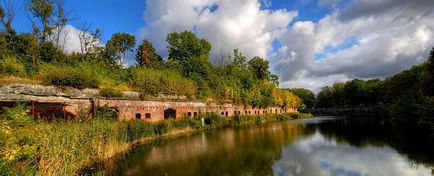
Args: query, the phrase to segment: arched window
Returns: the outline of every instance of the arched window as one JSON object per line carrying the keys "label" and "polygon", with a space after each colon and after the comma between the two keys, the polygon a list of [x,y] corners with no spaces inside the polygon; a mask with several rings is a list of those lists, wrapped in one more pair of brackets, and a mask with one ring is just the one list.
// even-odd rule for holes
{"label": "arched window", "polygon": [[176,109],[170,108],[168,110],[167,108],[164,112],[164,118],[167,119],[175,119],[176,117]]}

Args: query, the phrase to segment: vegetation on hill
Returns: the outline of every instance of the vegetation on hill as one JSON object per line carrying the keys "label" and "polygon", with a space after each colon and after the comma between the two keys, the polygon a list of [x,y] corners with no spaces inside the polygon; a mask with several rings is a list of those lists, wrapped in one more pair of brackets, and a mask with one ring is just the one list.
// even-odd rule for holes
{"label": "vegetation on hill", "polygon": [[[269,63],[266,59],[258,57],[248,59],[236,48],[232,54],[223,54],[220,65],[211,65],[210,58],[211,44],[204,39],[198,37],[192,32],[186,31],[169,33],[166,40],[169,57],[165,62],[157,53],[151,42],[145,39],[136,47],[136,41],[134,36],[126,33],[115,33],[105,45],[99,44],[100,30],[94,31],[87,29],[80,36],[81,51],[69,53],[64,51],[64,46],[59,40],[63,39],[61,34],[69,18],[64,12],[63,5],[50,1],[31,0],[27,9],[31,15],[34,25],[31,33],[17,33],[10,24],[13,19],[8,12],[9,8],[0,8],[0,16],[2,27],[0,33],[0,79],[12,84],[15,78],[19,83],[26,79],[30,83],[74,87],[79,89],[88,88],[98,88],[103,89],[102,96],[113,96],[109,93],[116,93],[115,97],[119,96],[120,91],[129,90],[138,91],[143,95],[152,94],[183,95],[191,99],[205,100],[223,103],[231,103],[249,105],[260,107],[276,106],[285,107],[297,107],[301,104],[299,98],[288,90],[278,88],[278,77],[269,71]],[[135,51],[137,64],[124,68],[125,55],[128,51]]]}

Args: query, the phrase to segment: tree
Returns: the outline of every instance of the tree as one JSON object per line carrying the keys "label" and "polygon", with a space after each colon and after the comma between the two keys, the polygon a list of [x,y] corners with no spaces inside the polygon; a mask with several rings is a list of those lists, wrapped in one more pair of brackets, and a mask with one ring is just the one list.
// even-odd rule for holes
{"label": "tree", "polygon": [[343,89],[343,98],[348,104],[350,106],[355,107],[353,106],[358,106],[365,103],[366,94],[365,96],[366,85],[365,81],[357,79],[355,79],[346,83]]}
{"label": "tree", "polygon": [[184,31],[179,33],[175,32],[168,34],[166,40],[168,44],[167,48],[169,52],[169,59],[177,60],[181,63],[185,63],[183,62],[188,58],[196,58],[200,56],[204,56],[209,57],[209,56],[211,49],[211,44],[207,41],[204,39],[197,38],[195,34],[192,32],[188,31]]}
{"label": "tree", "polygon": [[434,48],[433,48],[430,53],[430,55],[426,63],[427,64],[426,69],[425,69],[427,73],[427,77],[423,82],[423,87],[422,87],[424,94],[430,96],[434,96]]}
{"label": "tree", "polygon": [[244,70],[247,69],[247,61],[245,56],[243,56],[241,52],[240,53],[238,48],[236,48],[235,50],[234,48],[233,55],[233,63],[237,68],[244,69]]}
{"label": "tree", "polygon": [[81,53],[94,53],[98,52],[101,48],[99,45],[99,41],[101,37],[101,30],[99,29],[95,29],[93,32],[91,29],[91,25],[87,23],[84,24],[80,26],[79,35],[80,49]]}
{"label": "tree", "polygon": [[0,7],[0,21],[2,24],[5,32],[10,35],[11,34],[15,35],[16,33],[14,29],[12,28],[12,24],[15,14],[16,6],[12,1],[8,0],[9,1],[3,1]]}
{"label": "tree", "polygon": [[63,0],[54,0],[53,3],[54,7],[53,22],[53,29],[55,33],[51,36],[50,37],[52,42],[54,42],[57,47],[61,48],[61,50],[63,50],[64,46],[59,44],[62,33],[65,33],[65,37],[64,35],[63,37],[64,42],[66,39],[66,35],[68,31],[64,31],[64,28],[69,19],[68,20],[69,12],[70,11],[65,11],[64,5],[65,7],[65,1]]}
{"label": "tree", "polygon": [[119,65],[123,66],[123,59],[124,61],[126,51],[134,51],[132,50],[135,45],[135,38],[133,35],[124,33],[115,33],[107,43],[106,46],[106,50],[107,56],[111,58],[113,60],[117,60],[119,61]]}
{"label": "tree", "polygon": [[52,34],[53,26],[51,26],[51,19],[55,12],[54,11],[54,2],[51,0],[31,0],[30,3],[31,3],[28,9],[30,12],[34,17],[35,18],[39,20],[41,27],[40,32],[43,32],[40,36],[41,40],[46,41],[48,36]]}
{"label": "tree", "polygon": [[301,99],[301,102],[305,107],[306,108],[310,109],[314,107],[316,102],[316,98],[314,93],[311,91],[307,89],[301,88],[293,88],[289,90],[294,93],[296,95]]}
{"label": "tree", "polygon": [[256,56],[248,62],[248,67],[250,71],[256,75],[256,78],[262,80],[269,80],[270,74],[272,74],[268,71],[269,65],[269,61],[257,56]]}
{"label": "tree", "polygon": [[155,49],[152,44],[149,40],[144,39],[141,45],[137,47],[136,58],[137,63],[141,66],[152,67],[154,68],[159,66],[160,65],[162,61],[162,57],[157,54]]}

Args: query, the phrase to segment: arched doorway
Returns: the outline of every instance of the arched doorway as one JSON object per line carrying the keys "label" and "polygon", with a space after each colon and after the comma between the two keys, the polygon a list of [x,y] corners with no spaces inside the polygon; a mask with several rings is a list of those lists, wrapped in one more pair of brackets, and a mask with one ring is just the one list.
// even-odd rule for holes
{"label": "arched doorway", "polygon": [[167,119],[175,119],[176,117],[176,109],[170,108],[168,110],[167,108],[164,112],[164,118]]}

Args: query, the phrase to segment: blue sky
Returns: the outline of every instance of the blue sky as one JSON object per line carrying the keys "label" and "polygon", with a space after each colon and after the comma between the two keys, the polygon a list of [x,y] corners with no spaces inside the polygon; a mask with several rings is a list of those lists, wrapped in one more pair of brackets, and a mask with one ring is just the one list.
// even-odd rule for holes
{"label": "blue sky", "polygon": [[[199,37],[204,38],[213,44],[210,59],[215,62],[221,52],[229,53],[237,47],[248,59],[258,55],[270,61],[270,71],[280,76],[281,87],[302,87],[317,91],[322,87],[333,83],[357,78],[361,79],[384,78],[425,61],[434,44],[434,1],[429,0],[275,0],[121,0],[66,0],[66,9],[70,10],[73,18],[69,23],[69,28],[76,32],[65,38],[67,51],[77,51],[77,28],[84,23],[91,23],[92,27],[102,29],[102,45],[116,32],[133,33],[138,41],[145,38],[151,41],[159,54],[164,58],[168,56],[165,39],[168,33],[186,30],[194,31]],[[11,0],[20,6],[13,25],[20,32],[29,32],[31,27],[28,17],[24,11],[27,0]],[[134,64],[134,54],[130,53],[126,61],[129,65]]]}
{"label": "blue sky", "polygon": [[[126,1],[122,0],[66,0],[65,8],[71,11],[72,20],[68,23],[74,26],[79,26],[84,23],[90,23],[93,27],[102,29],[103,34],[102,38],[104,42],[109,39],[113,33],[120,32],[124,32],[137,35],[140,28],[146,24],[143,18],[143,14],[146,4],[144,0],[130,0]],[[18,0],[20,5],[20,13],[17,14],[14,26],[20,31],[29,31],[31,27],[31,24],[28,19],[28,15],[22,12],[25,8],[25,2],[28,0]]]}
{"label": "blue sky", "polygon": [[[146,4],[145,0],[129,0],[127,1],[121,0],[66,0],[66,9],[70,10],[72,19],[70,20],[69,24],[75,26],[79,26],[85,23],[91,23],[93,27],[102,29],[103,33],[102,38],[103,42],[107,41],[113,33],[122,32],[138,35],[139,29],[147,25],[143,17]],[[287,9],[288,11],[297,10],[298,14],[297,20],[305,21],[306,20],[317,21],[332,11],[332,7],[318,7],[318,1],[312,0],[301,0],[297,1],[291,0],[286,1],[278,0],[271,0],[271,6],[266,6],[263,2],[261,8],[271,10]],[[25,7],[27,0],[17,0],[19,11],[16,16],[14,23],[15,28],[19,31],[23,32],[27,32],[31,29],[31,24],[28,18],[29,14],[24,13]]]}

